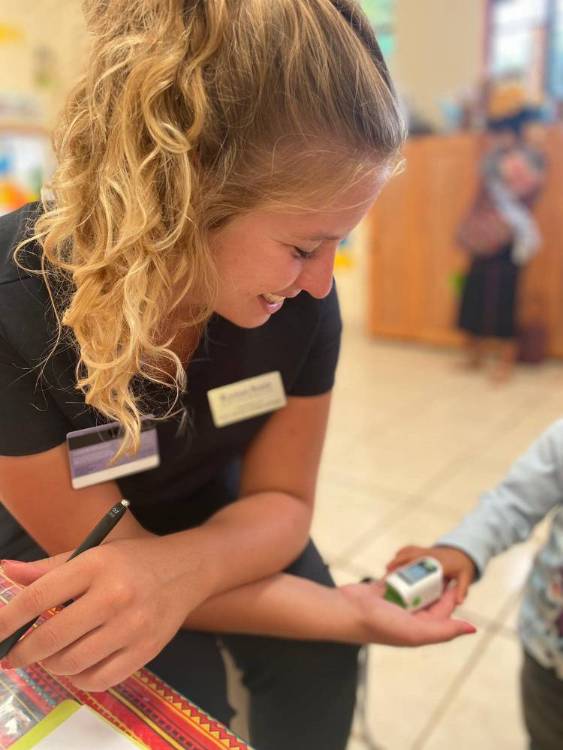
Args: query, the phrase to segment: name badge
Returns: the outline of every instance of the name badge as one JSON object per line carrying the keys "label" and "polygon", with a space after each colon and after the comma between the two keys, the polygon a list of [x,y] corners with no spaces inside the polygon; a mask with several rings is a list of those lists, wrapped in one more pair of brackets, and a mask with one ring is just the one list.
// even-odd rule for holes
{"label": "name badge", "polygon": [[276,371],[249,378],[224,386],[210,390],[207,395],[213,420],[216,427],[223,427],[277,410],[285,406],[287,401],[280,372]]}
{"label": "name badge", "polygon": [[140,447],[134,455],[125,455],[113,463],[112,460],[118,450],[122,437],[120,425],[114,422],[104,425],[71,432],[67,434],[67,441],[72,487],[78,489],[159,467],[160,461],[157,432],[153,422],[149,419],[144,419],[141,424]]}

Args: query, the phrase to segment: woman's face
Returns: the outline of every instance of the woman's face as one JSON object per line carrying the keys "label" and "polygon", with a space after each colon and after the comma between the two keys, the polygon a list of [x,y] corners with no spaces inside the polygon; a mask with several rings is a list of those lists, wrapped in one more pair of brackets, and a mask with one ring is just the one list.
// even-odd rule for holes
{"label": "woman's face", "polygon": [[283,306],[284,300],[305,292],[318,299],[327,296],[332,288],[334,259],[337,246],[361,220],[377,196],[387,177],[386,169],[381,174],[364,178],[321,210],[286,213],[262,211],[253,211],[235,218],[211,236],[210,244],[219,272],[219,293],[214,309],[220,315],[240,327],[251,328],[262,325]]}

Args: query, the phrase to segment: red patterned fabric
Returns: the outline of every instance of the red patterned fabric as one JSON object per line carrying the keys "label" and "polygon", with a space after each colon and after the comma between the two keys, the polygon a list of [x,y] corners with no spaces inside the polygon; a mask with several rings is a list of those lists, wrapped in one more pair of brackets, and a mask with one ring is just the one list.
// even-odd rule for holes
{"label": "red patterned fabric", "polygon": [[[122,730],[153,750],[252,750],[244,742],[146,669],[142,669],[114,688],[100,693],[89,693],[76,689],[68,680],[51,675],[38,664],[26,669],[0,671],[0,748],[6,749],[64,700],[70,698],[91,707]],[[7,603],[17,592],[17,587],[0,573],[0,602]]]}

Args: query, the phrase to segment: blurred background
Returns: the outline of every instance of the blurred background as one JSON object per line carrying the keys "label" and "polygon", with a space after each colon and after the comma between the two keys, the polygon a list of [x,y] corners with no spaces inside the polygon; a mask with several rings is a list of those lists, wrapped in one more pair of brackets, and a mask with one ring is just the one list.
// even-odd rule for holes
{"label": "blurred background", "polygon": [[[392,180],[362,226],[340,248],[336,271],[345,325],[343,351],[319,489],[315,536],[339,583],[380,574],[397,549],[407,543],[429,544],[459,521],[483,491],[502,478],[510,464],[563,410],[563,213],[560,208],[563,175],[563,0],[363,0],[394,78],[410,131],[403,170]],[[460,750],[523,750],[526,746],[518,699],[519,646],[515,626],[521,589],[534,555],[545,534],[541,525],[530,540],[496,559],[463,606],[462,615],[478,625],[478,634],[453,643],[412,651],[375,647],[370,648],[365,716],[359,715],[349,750],[367,750],[375,746],[395,750]],[[505,377],[492,377],[503,355],[493,343],[482,348],[481,369],[459,366],[464,338],[457,326],[457,313],[472,259],[458,232],[482,187],[484,160],[494,147],[490,140],[491,123],[526,114],[521,136],[542,161],[541,187],[526,204],[540,237],[538,250],[521,269],[516,304],[516,329]],[[0,5],[0,214],[36,198],[53,167],[48,138],[59,106],[82,65],[88,42],[78,0],[20,0]]]}

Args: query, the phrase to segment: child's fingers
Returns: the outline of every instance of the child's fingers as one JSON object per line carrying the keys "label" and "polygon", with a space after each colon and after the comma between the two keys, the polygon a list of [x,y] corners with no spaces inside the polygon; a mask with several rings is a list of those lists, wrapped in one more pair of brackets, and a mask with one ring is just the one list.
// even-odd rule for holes
{"label": "child's fingers", "polygon": [[468,584],[463,585],[462,574],[456,571],[457,572],[451,572],[444,576],[444,589],[452,589],[455,602],[457,606],[463,602],[466,596]]}
{"label": "child's fingers", "polygon": [[409,545],[400,549],[390,563],[388,563],[386,567],[387,571],[391,571],[420,557],[426,553],[426,549],[413,545]]}
{"label": "child's fingers", "polygon": [[397,557],[396,557],[386,565],[386,572],[391,572],[401,565],[402,564],[399,558]]}
{"label": "child's fingers", "polygon": [[468,589],[471,583],[471,576],[465,572],[461,572],[457,580],[456,590],[457,592],[456,597],[458,605],[459,604],[463,603],[467,595]]}
{"label": "child's fingers", "polygon": [[456,593],[456,604],[461,606],[466,597],[466,587],[465,589],[459,580],[458,580],[455,587]]}
{"label": "child's fingers", "polygon": [[453,613],[457,605],[455,591],[451,589],[446,589],[439,600],[438,600],[424,610],[419,611],[418,616],[424,619],[430,618],[432,619],[448,617]]}
{"label": "child's fingers", "polygon": [[462,604],[467,595],[468,589],[472,582],[472,578],[471,575],[463,570],[458,570],[449,573],[444,579],[446,586],[450,583],[454,583],[451,587],[455,593],[456,606]]}

